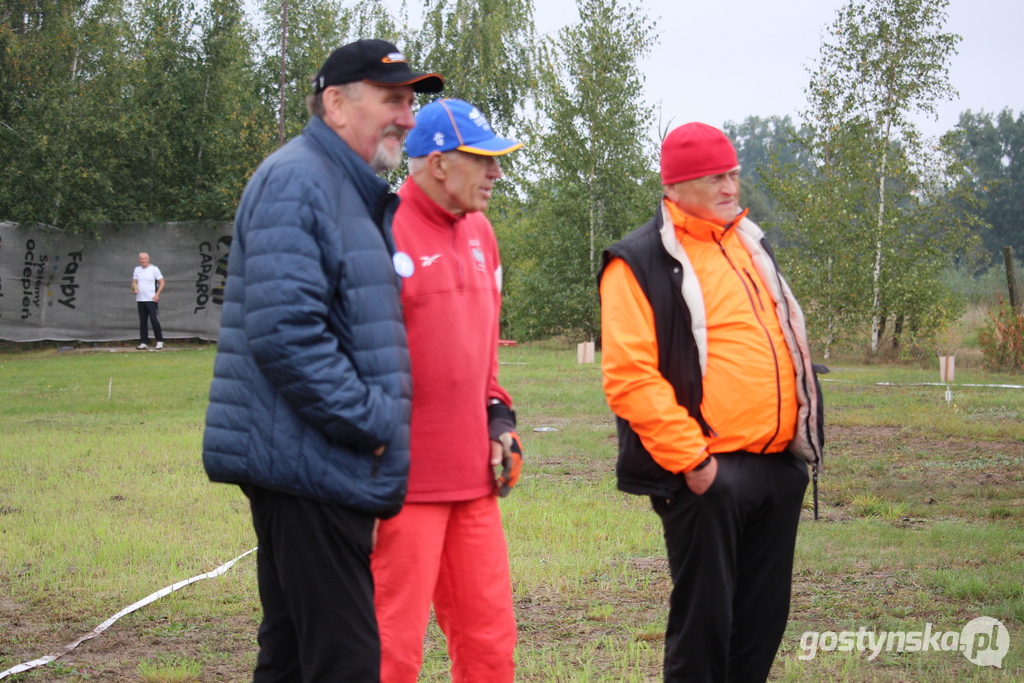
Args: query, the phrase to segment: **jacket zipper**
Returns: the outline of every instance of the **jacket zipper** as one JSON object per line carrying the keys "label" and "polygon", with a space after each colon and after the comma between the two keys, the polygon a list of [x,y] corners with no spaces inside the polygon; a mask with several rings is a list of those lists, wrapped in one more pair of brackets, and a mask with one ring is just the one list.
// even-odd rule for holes
{"label": "jacket zipper", "polygon": [[449,231],[450,237],[450,246],[453,257],[458,267],[459,283],[459,289],[461,290],[465,288],[465,279],[462,262],[459,256],[456,248],[455,235],[457,224],[457,222],[452,225]]}
{"label": "jacket zipper", "polygon": [[[818,402],[818,410],[821,411],[821,398],[817,393],[814,387],[813,375],[809,375],[806,367],[802,366],[799,370],[799,374],[802,378],[805,394],[808,398],[808,416],[805,422],[808,442],[815,453],[816,460],[814,464],[816,468],[820,467],[822,456],[822,448],[820,444],[815,450],[815,439],[817,428],[815,417],[815,412],[810,409],[811,396],[815,396]],[[785,292],[782,282],[781,272],[773,254],[769,252],[774,268],[778,287],[780,292]],[[785,308],[786,318],[785,324],[789,326],[790,315],[789,302],[783,293],[782,301]],[[805,362],[803,354],[799,354],[801,363]],[[795,339],[795,331],[793,333]]]}
{"label": "jacket zipper", "polygon": [[[776,425],[774,433],[759,453],[764,454],[777,437],[781,428],[781,383],[779,377],[779,364],[776,350],[767,327],[757,311],[757,306],[754,302],[755,298],[740,271],[729,257],[727,252],[717,235],[714,235],[715,241],[726,261],[737,276],[747,295],[754,315],[765,334],[772,357],[775,368],[777,408],[776,413]],[[754,289],[759,295],[759,291],[749,272],[744,268],[743,270]],[[757,299],[763,312],[764,307],[758,295]]]}
{"label": "jacket zipper", "polygon": [[766,311],[763,302],[760,298],[760,291],[754,279],[747,269],[743,268],[743,272],[747,277],[750,283],[754,290],[756,297],[757,302],[760,306],[762,311]]}

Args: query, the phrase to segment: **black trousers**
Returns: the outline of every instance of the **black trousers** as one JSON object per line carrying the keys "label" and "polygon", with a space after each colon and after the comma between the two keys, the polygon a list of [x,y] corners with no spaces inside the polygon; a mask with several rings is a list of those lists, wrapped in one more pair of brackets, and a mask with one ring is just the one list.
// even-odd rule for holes
{"label": "black trousers", "polygon": [[710,488],[699,497],[686,488],[674,499],[652,498],[653,507],[662,519],[673,586],[665,641],[664,680],[668,682],[760,683],[767,679],[788,619],[791,591],[793,559],[798,522],[808,478],[807,464],[789,454],[761,455],[740,452],[716,456],[719,470]]}
{"label": "black trousers", "polygon": [[332,682],[379,683],[380,646],[373,600],[373,582],[370,568],[373,516],[246,484],[243,488],[249,498],[259,546],[257,553],[258,584],[264,617],[258,631],[259,652],[253,683]]}
{"label": "black trousers", "polygon": [[140,323],[140,339],[142,343],[148,344],[149,340],[147,321],[151,321],[156,342],[163,342],[162,329],[159,320],[158,303],[153,301],[138,301],[137,305]]}

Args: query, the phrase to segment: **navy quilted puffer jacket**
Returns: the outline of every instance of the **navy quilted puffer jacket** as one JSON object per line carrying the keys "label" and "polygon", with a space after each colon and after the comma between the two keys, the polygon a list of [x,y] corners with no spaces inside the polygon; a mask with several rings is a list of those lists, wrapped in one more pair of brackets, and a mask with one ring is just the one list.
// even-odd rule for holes
{"label": "navy quilted puffer jacket", "polygon": [[[385,518],[398,513],[404,499],[409,462],[410,367],[399,297],[399,283],[392,261],[391,220],[398,202],[387,186],[319,117],[312,117],[302,134],[267,158],[249,181],[237,212],[203,447],[203,462],[212,481],[255,485],[350,508]],[[388,445],[382,456],[372,454],[381,444]]]}

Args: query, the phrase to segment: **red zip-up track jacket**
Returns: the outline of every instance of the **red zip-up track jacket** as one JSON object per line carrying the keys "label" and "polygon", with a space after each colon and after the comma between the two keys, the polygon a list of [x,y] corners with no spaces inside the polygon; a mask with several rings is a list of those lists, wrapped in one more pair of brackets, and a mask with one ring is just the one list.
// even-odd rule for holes
{"label": "red zip-up track jacket", "polygon": [[456,217],[434,203],[410,177],[398,192],[402,200],[394,218],[393,229],[399,259],[410,258],[414,269],[403,281],[401,297],[409,345],[413,384],[408,502],[452,502],[476,499],[495,492],[494,474],[489,462],[490,450],[486,405],[494,397],[511,407],[511,396],[499,385],[497,348],[499,332],[501,263],[492,225],[480,211]]}

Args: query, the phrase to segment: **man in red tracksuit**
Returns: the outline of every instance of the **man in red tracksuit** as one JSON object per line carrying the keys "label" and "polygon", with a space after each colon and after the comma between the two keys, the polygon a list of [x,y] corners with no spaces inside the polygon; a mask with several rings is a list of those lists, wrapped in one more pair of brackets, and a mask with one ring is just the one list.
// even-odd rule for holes
{"label": "man in red tracksuit", "polygon": [[[410,475],[406,503],[399,515],[381,522],[372,561],[376,609],[382,643],[382,683],[416,682],[431,603],[448,643],[453,682],[513,682],[516,633],[507,553],[497,498],[515,483],[521,456],[509,394],[499,385],[497,349],[502,269],[493,228],[484,215],[495,181],[502,175],[496,158],[522,146],[496,136],[482,114],[469,103],[445,98],[423,107],[406,142],[411,174],[400,190],[401,204],[394,217],[395,269],[403,278],[402,301],[411,359],[413,386]],[[493,467],[504,464],[505,468],[497,482]]]}

